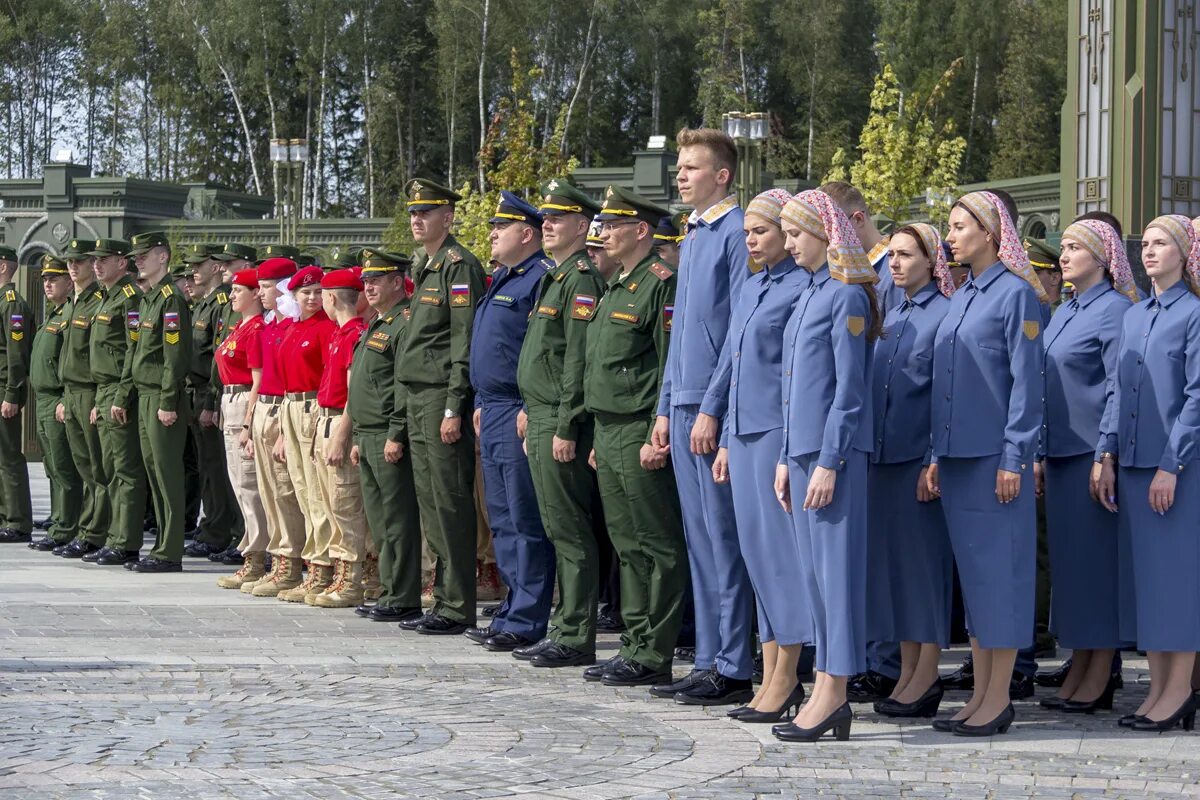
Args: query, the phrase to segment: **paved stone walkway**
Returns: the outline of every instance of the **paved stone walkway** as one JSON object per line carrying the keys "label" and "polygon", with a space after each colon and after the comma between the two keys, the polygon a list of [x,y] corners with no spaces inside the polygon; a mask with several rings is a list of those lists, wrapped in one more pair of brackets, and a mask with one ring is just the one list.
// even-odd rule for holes
{"label": "paved stone walkway", "polygon": [[[701,710],[649,699],[644,690],[614,690],[582,682],[576,670],[537,670],[459,638],[424,637],[356,618],[351,612],[314,609],[217,589],[213,581],[225,568],[189,560],[182,575],[140,576],[34,553],[21,545],[0,545],[0,798],[322,798],[536,798],[979,797],[1147,797],[1200,795],[1200,735],[1131,733],[1115,727],[1115,718],[1137,705],[1145,662],[1129,661],[1116,712],[1066,719],[1022,701],[1012,733],[986,742],[936,734],[923,722],[896,724],[858,706],[851,742],[786,746],[772,739],[769,728],[727,721],[723,709]],[[952,693],[943,710],[959,706],[966,694]],[[615,648],[615,637],[602,638],[606,654]]]}

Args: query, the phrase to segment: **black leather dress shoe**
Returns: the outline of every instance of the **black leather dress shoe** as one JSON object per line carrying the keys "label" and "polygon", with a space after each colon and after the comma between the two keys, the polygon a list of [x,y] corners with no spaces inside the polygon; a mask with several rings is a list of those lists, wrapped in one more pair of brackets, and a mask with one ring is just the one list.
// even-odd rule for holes
{"label": "black leather dress shoe", "polygon": [[54,525],[54,519],[47,517],[49,518],[34,522],[34,529],[45,531]]}
{"label": "black leather dress shoe", "polygon": [[416,631],[418,627],[434,616],[431,611],[399,622],[397,626],[403,630]]}
{"label": "black leather dress shoe", "polygon": [[639,663],[633,660],[627,660],[620,665],[604,673],[600,681],[606,686],[623,687],[640,686],[658,684],[669,678],[671,674],[669,666],[664,669],[656,669]]}
{"label": "black leather dress shoe", "polygon": [[510,652],[518,647],[526,646],[534,644],[534,641],[526,637],[510,632],[500,632],[490,637],[482,643],[483,647],[488,650],[494,652]]}
{"label": "black leather dress shoe", "polygon": [[695,663],[695,647],[677,647],[674,652],[674,659],[686,663]]}
{"label": "black leather dress shoe", "polygon": [[105,548],[109,551],[101,555],[95,561],[96,564],[102,566],[114,566],[135,563],[139,560],[139,551],[135,550],[125,551],[118,550],[111,548]]}
{"label": "black leather dress shoe", "polygon": [[601,681],[604,673],[612,670],[623,664],[626,661],[622,655],[618,654],[603,662],[590,666],[582,672],[584,680],[591,682],[597,682]]}
{"label": "black leather dress shoe", "polygon": [[480,614],[485,617],[493,617],[500,611],[501,605],[499,604],[494,604],[492,605],[486,605],[481,608]]}
{"label": "black leather dress shoe", "polygon": [[1062,686],[1072,666],[1072,659],[1067,659],[1060,667],[1054,670],[1037,672],[1033,680],[1040,686],[1051,688],[1058,688]]}
{"label": "black leather dress shoe", "polygon": [[974,687],[974,682],[973,661],[968,657],[958,669],[947,675],[941,677],[941,681],[944,688],[948,690],[960,690],[971,691]]}
{"label": "black leather dress shoe", "polygon": [[366,618],[375,606],[374,602],[365,602],[355,607],[354,612],[357,616]]}
{"label": "black leather dress shoe", "polygon": [[30,549],[41,552],[48,552],[53,550],[62,544],[54,540],[47,536],[42,538],[31,541],[28,546]]}
{"label": "black leather dress shoe", "polygon": [[542,652],[555,643],[550,637],[543,637],[542,639],[529,645],[519,646],[513,649],[511,653],[514,658],[527,661],[537,654]]}
{"label": "black leather dress shoe", "polygon": [[366,618],[372,621],[387,622],[403,622],[409,620],[422,618],[423,612],[420,607],[397,607],[377,605],[371,608]]}
{"label": "black leather dress shoe", "polygon": [[416,633],[427,635],[458,635],[464,633],[470,626],[464,623],[457,622],[439,614],[432,614],[421,623],[416,629]]}
{"label": "black leather dress shoe", "polygon": [[606,609],[598,613],[595,628],[597,632],[608,633],[619,633],[625,631],[625,625],[619,613],[613,610]]}
{"label": "black leather dress shoe", "polygon": [[711,669],[702,670],[694,669],[685,676],[678,680],[670,680],[660,685],[654,685],[649,689],[650,695],[665,699],[672,699],[679,693],[687,690],[701,681],[711,673]]}
{"label": "black leather dress shoe", "polygon": [[222,552],[224,548],[218,549],[206,543],[197,541],[193,541],[185,546],[184,551],[185,556],[200,558],[208,558],[211,554]]}
{"label": "black leather dress shoe", "polygon": [[[198,525],[193,527],[187,528],[185,526],[185,535],[184,533],[185,540],[193,540],[202,532]],[[148,533],[152,530],[157,530],[156,525],[152,524],[147,530]]]}
{"label": "black leather dress shoe", "polygon": [[865,703],[887,698],[894,691],[898,681],[874,671],[868,671],[856,675],[850,678],[847,685],[847,700],[852,703]]}
{"label": "black leather dress shoe", "polygon": [[578,650],[560,643],[551,641],[549,645],[531,657],[529,661],[534,667],[553,668],[590,665],[595,663],[595,654]]}
{"label": "black leather dress shoe", "polygon": [[140,573],[165,573],[182,572],[182,562],[168,561],[152,557],[146,557],[133,564],[132,571]]}
{"label": "black leather dress shoe", "polygon": [[61,543],[57,545],[51,550],[52,554],[57,556],[62,557],[66,550],[73,544],[73,540],[72,542]]}
{"label": "black leather dress shoe", "polygon": [[470,627],[465,630],[463,635],[475,643],[482,645],[486,640],[500,632],[499,630],[492,628],[490,625],[485,627]]}
{"label": "black leather dress shoe", "polygon": [[944,695],[944,689],[939,681],[935,680],[931,686],[915,701],[908,703],[902,703],[889,698],[885,698],[875,702],[874,708],[877,713],[894,718],[931,718],[935,717]]}
{"label": "black leather dress shoe", "polygon": [[75,540],[64,550],[61,556],[70,559],[77,559],[81,558],[85,555],[98,551],[102,547],[83,540]]}
{"label": "black leather dress shoe", "polygon": [[674,696],[675,702],[686,705],[709,706],[746,703],[753,699],[754,693],[750,679],[736,679],[724,676],[713,670],[700,681],[694,684],[688,689],[681,691]]}
{"label": "black leather dress shoe", "polygon": [[27,532],[25,533],[9,528],[4,528],[0,530],[0,543],[4,543],[8,544],[15,543],[29,543],[32,539],[32,534]]}
{"label": "black leather dress shoe", "polygon": [[87,563],[96,563],[102,555],[107,555],[112,549],[104,545],[100,549],[84,554],[80,560]]}
{"label": "black leather dress shoe", "polygon": [[1010,700],[1016,700],[1027,699],[1033,697],[1035,693],[1035,684],[1032,676],[1014,672],[1010,680]]}
{"label": "black leather dress shoe", "polygon": [[209,560],[229,566],[240,565],[244,563],[244,557],[236,544],[232,544],[223,551],[210,555]]}

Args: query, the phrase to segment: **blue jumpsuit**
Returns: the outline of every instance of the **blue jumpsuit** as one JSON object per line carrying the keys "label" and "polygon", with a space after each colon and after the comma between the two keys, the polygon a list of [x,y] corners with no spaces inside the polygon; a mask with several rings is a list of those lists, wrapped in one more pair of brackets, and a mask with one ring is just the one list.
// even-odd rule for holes
{"label": "blue jumpsuit", "polygon": [[[1119,349],[1116,388],[1109,400],[1102,425],[1097,457],[1103,452],[1115,453],[1118,461],[1118,499],[1121,535],[1129,544],[1130,564],[1121,564],[1120,591],[1124,612],[1133,598],[1134,614],[1122,613],[1120,635],[1122,640],[1135,640],[1142,650],[1161,652],[1200,651],[1200,490],[1200,465],[1196,464],[1200,437],[1200,301],[1181,280],[1156,296],[1135,305],[1125,313]],[[1173,505],[1163,516],[1153,511],[1148,503],[1149,485],[1158,469],[1178,476]]]}
{"label": "blue jumpsuit", "polygon": [[750,274],[743,230],[744,215],[732,196],[697,216],[681,246],[673,320],[673,333],[657,413],[670,419],[671,460],[680,498],[689,559],[695,614],[695,669],[715,668],[722,676],[749,680],[753,671],[750,638],[752,590],[738,542],[731,486],[715,484],[711,471],[716,452],[701,456],[691,453],[688,443],[693,425],[701,412],[723,420],[729,394],[713,385],[713,375],[728,332],[732,305]]}
{"label": "blue jumpsuit", "polygon": [[728,448],[729,469],[740,547],[756,598],[760,640],[786,646],[812,642],[812,619],[808,607],[796,599],[796,588],[802,580],[791,519],[774,496],[773,485],[782,442],[783,418],[781,396],[783,330],[804,289],[811,283],[811,273],[786,256],[783,261],[748,278],[734,307],[729,334],[714,376],[714,386],[725,386],[729,397],[721,445]]}
{"label": "blue jumpsuit", "polygon": [[[813,612],[816,669],[834,676],[850,676],[865,670],[867,538],[866,480],[867,462],[872,443],[870,382],[871,348],[868,338],[871,310],[865,287],[835,281],[826,265],[813,275],[812,284],[804,291],[784,331],[783,376],[783,442],[779,463],[788,466],[796,541],[803,578],[800,597]],[[809,480],[818,466],[837,471],[832,503],[818,510],[802,510]]]}
{"label": "blue jumpsuit", "polygon": [[[962,589],[969,630],[983,648],[1019,649],[1030,645],[1033,636],[1036,557],[1036,519],[1033,471],[1042,419],[1043,359],[1040,304],[1032,287],[998,261],[978,276],[971,275],[951,297],[949,309],[935,337],[932,402],[932,453],[938,464],[943,506]],[[1002,505],[994,494],[999,469],[1022,475],[1018,498]]]}
{"label": "blue jumpsuit", "polygon": [[932,281],[886,315],[884,336],[876,345],[873,361],[872,397],[875,442],[868,471],[868,636],[872,641],[937,643],[943,647],[948,646],[952,597],[953,559],[944,516],[939,501],[918,502],[916,492],[923,467],[929,462],[933,340],[950,304]]}
{"label": "blue jumpsuit", "polygon": [[1089,489],[1096,437],[1109,395],[1115,387],[1118,346],[1123,318],[1132,303],[1104,280],[1058,308],[1044,335],[1045,347],[1046,399],[1043,443],[1047,532],[1053,590],[1051,622],[1060,644],[1071,649],[1118,649],[1123,643],[1119,635],[1117,559],[1118,518],[1092,499]]}
{"label": "blue jumpsuit", "polygon": [[554,550],[543,529],[528,461],[516,431],[516,416],[524,405],[517,384],[518,358],[532,308],[536,303],[542,278],[554,264],[540,252],[517,266],[496,268],[491,285],[476,310],[471,342],[470,375],[475,395],[475,407],[481,411],[480,449],[485,495],[498,570],[510,592],[490,625],[496,632],[510,632],[537,641],[546,634],[555,578]]}

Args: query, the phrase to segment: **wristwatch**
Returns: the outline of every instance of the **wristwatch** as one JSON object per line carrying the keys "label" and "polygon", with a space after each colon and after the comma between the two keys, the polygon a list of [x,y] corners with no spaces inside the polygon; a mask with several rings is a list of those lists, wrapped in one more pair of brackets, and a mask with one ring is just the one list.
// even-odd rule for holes
{"label": "wristwatch", "polygon": [[452,419],[461,416],[456,412],[451,409],[447,408],[444,412],[444,419]]}

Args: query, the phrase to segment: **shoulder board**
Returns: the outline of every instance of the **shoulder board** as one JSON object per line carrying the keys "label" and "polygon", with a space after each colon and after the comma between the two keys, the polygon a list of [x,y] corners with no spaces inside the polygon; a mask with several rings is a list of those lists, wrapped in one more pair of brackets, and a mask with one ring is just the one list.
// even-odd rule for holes
{"label": "shoulder board", "polygon": [[174,290],[172,286],[168,284],[161,287],[160,290],[162,297],[166,298],[170,298],[174,294]]}
{"label": "shoulder board", "polygon": [[448,256],[451,261],[456,263],[463,261],[463,256],[461,252],[455,247],[451,247],[448,251]]}
{"label": "shoulder board", "polygon": [[649,266],[649,271],[661,280],[665,281],[672,277],[674,273],[667,265],[661,262],[655,262]]}
{"label": "shoulder board", "polygon": [[223,292],[219,292],[216,297],[216,302],[222,305],[227,304],[229,299],[227,294]]}
{"label": "shoulder board", "polygon": [[93,293],[93,297],[96,299],[103,299],[104,297],[102,291],[98,290]]}
{"label": "shoulder board", "polygon": [[551,259],[543,257],[539,261],[539,263],[546,271],[551,272],[556,269],[556,265]]}
{"label": "shoulder board", "polygon": [[135,296],[137,290],[132,286],[127,284],[122,287],[122,291],[123,295],[127,298],[131,298]]}
{"label": "shoulder board", "polygon": [[576,267],[579,272],[588,272],[591,268],[591,264],[589,260],[585,258],[578,261]]}
{"label": "shoulder board", "polygon": [[16,295],[15,291],[10,289],[6,291],[5,296],[5,301],[12,302],[16,301]]}

